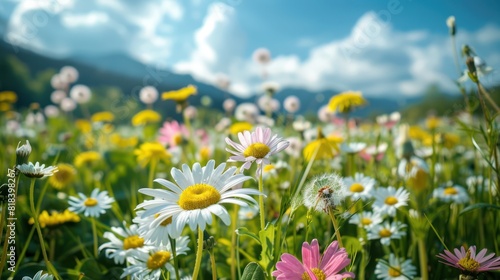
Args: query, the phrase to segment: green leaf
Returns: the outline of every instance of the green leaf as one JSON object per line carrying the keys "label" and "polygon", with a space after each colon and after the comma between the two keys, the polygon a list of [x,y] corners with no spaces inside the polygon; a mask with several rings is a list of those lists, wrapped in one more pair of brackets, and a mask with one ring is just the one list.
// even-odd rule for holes
{"label": "green leaf", "polygon": [[274,244],[275,226],[269,223],[263,231],[262,229],[259,233],[260,241],[262,248],[261,254],[261,258],[259,262],[262,267],[268,272],[272,269],[274,256]]}
{"label": "green leaf", "polygon": [[472,205],[471,205],[463,209],[459,214],[460,215],[477,209],[492,208],[496,210],[500,210],[500,206],[486,203],[477,203]]}
{"label": "green leaf", "polygon": [[350,255],[354,255],[358,252],[363,250],[363,247],[361,243],[358,238],[349,236],[343,236],[342,239],[344,246],[349,254]]}
{"label": "green leaf", "polygon": [[256,280],[265,279],[265,275],[263,270],[261,266],[254,262],[250,262],[245,268],[241,279],[244,280],[251,280],[255,279]]}
{"label": "green leaf", "polygon": [[101,279],[103,275],[103,272],[94,258],[88,258],[83,260],[82,260],[80,264],[79,265],[78,264],[76,269],[80,272],[84,273],[86,278],[87,277],[90,279]]}
{"label": "green leaf", "polygon": [[258,236],[252,232],[251,232],[245,227],[241,227],[237,229],[236,228],[236,233],[241,236],[247,236],[253,239],[259,243],[260,244],[261,242]]}

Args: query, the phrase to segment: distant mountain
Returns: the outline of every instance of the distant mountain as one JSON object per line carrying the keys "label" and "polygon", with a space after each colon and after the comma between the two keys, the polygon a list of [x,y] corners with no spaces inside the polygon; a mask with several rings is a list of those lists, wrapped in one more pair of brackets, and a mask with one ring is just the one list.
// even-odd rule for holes
{"label": "distant mountain", "polygon": [[[37,88],[37,94],[29,94],[30,90],[24,86],[12,82],[16,78],[6,79],[8,75],[15,76],[15,74],[7,73],[13,69],[6,62],[13,56],[18,60],[25,64],[33,80],[40,73],[48,74],[47,69],[53,68],[54,73],[64,66],[71,65],[78,69],[80,74],[77,83],[85,84],[91,87],[113,86],[118,88],[125,94],[137,94],[141,87],[148,85],[153,85],[161,92],[180,88],[190,84],[197,86],[199,94],[190,98],[190,103],[196,106],[200,104],[202,96],[208,95],[212,100],[212,107],[222,109],[222,101],[230,96],[238,102],[254,102],[257,97],[245,98],[240,98],[232,95],[214,86],[198,82],[189,75],[179,75],[164,69],[159,69],[141,63],[124,54],[112,54],[104,56],[88,57],[75,57],[67,59],[57,59],[46,57],[28,50],[13,47],[6,42],[0,41],[0,72],[8,74],[0,78],[0,90],[13,90],[23,95],[18,104],[26,106],[35,101],[39,102],[43,105],[48,102],[48,97],[53,90],[46,84]],[[319,108],[328,102],[329,98],[338,92],[332,90],[328,91],[312,92],[303,89],[289,88],[284,88],[274,96],[281,102],[289,95],[296,95],[301,101],[300,113],[316,113]],[[354,115],[364,117],[384,113],[389,113],[401,109],[403,104],[395,99],[383,98],[368,98],[369,105],[356,111]],[[169,102],[161,110],[172,110],[174,105]],[[39,96],[45,96],[44,100],[40,101]]]}

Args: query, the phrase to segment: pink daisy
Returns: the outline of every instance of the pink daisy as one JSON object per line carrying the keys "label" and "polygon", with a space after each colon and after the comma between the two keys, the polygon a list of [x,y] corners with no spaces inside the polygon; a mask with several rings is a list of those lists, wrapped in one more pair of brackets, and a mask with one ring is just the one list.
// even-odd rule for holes
{"label": "pink daisy", "polygon": [[297,258],[292,255],[285,253],[281,256],[281,260],[276,265],[277,270],[272,272],[272,276],[277,277],[277,279],[299,280],[304,279],[319,279],[338,280],[348,278],[353,278],[356,276],[351,272],[341,272],[351,261],[348,257],[348,255],[344,248],[339,248],[337,241],[332,242],[325,251],[322,257],[320,255],[318,242],[315,238],[310,245],[306,242],[303,243],[302,248],[302,252],[303,264]]}
{"label": "pink daisy", "polygon": [[180,124],[176,121],[172,121],[170,122],[164,122],[163,127],[159,131],[160,134],[158,138],[158,141],[163,144],[168,144],[171,148],[180,145],[183,141],[189,137],[189,132],[184,124]]}
{"label": "pink daisy", "polygon": [[441,259],[440,262],[453,267],[460,269],[463,273],[467,274],[471,274],[475,275],[481,272],[496,270],[500,270],[500,257],[495,257],[495,254],[493,253],[486,255],[488,249],[484,248],[476,255],[476,246],[471,246],[467,251],[463,245],[460,249],[454,248],[454,254],[447,250],[441,253],[436,256]]}
{"label": "pink daisy", "polygon": [[227,144],[233,147],[236,151],[226,148],[227,151],[234,155],[229,158],[228,162],[239,162],[237,161],[245,162],[242,166],[240,170],[249,169],[254,161],[258,164],[257,174],[259,174],[263,166],[270,163],[269,158],[270,156],[279,152],[288,147],[289,142],[275,135],[271,137],[271,129],[267,128],[257,127],[255,131],[253,132],[246,131],[238,133],[239,143],[234,142],[228,137],[225,138]]}

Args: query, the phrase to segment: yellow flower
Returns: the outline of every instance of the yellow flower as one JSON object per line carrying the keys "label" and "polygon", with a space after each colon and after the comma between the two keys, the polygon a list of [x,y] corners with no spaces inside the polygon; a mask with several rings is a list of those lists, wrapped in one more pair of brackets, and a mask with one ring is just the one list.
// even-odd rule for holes
{"label": "yellow flower", "polygon": [[254,126],[250,123],[246,122],[238,122],[233,124],[232,124],[229,129],[229,130],[232,135],[236,135],[240,132],[247,131],[251,131],[253,127]]}
{"label": "yellow flower", "polygon": [[328,108],[333,112],[337,111],[341,113],[347,113],[351,111],[355,107],[361,106],[366,104],[367,102],[363,97],[361,92],[347,91],[336,95],[331,98],[328,104]]}
{"label": "yellow flower", "polygon": [[87,120],[81,119],[79,119],[75,121],[75,125],[77,129],[84,133],[88,133],[91,132],[92,128],[92,124]]}
{"label": "yellow flower", "polygon": [[460,138],[458,135],[449,133],[445,133],[447,134],[442,135],[443,146],[449,149],[453,148],[454,147],[460,143]]}
{"label": "yellow flower", "polygon": [[437,128],[440,124],[441,123],[440,119],[434,116],[433,116],[426,118],[426,125],[428,129],[433,130]]}
{"label": "yellow flower", "polygon": [[316,157],[315,155],[315,160],[326,159],[332,159],[338,154],[339,150],[339,144],[344,140],[340,137],[336,136],[329,136],[325,138],[320,128],[318,130],[318,139],[314,140],[307,144],[303,151],[303,155],[306,161],[310,161],[312,158],[317,149]]}
{"label": "yellow flower", "polygon": [[132,119],[132,125],[137,126],[145,125],[151,123],[156,123],[160,121],[161,119],[161,115],[157,112],[156,111],[147,109],[148,110],[143,110],[134,115]]}
{"label": "yellow flower", "polygon": [[136,146],[138,142],[138,138],[135,136],[127,137],[123,137],[119,134],[117,133],[115,133],[111,135],[111,143],[120,148],[136,147],[134,146]]}
{"label": "yellow flower", "polygon": [[15,92],[11,91],[4,91],[0,92],[0,102],[15,103],[17,100],[17,96]]}
{"label": "yellow flower", "polygon": [[7,102],[0,102],[0,112],[6,112],[11,110],[12,108],[11,104]]}
{"label": "yellow flower", "polygon": [[[56,211],[52,211],[50,215],[45,209],[41,214],[40,214],[38,219],[41,227],[43,228],[47,227],[51,227],[64,224],[65,223],[71,222],[75,223],[80,222],[80,218],[77,214],[70,211],[66,209],[64,212],[60,213]],[[28,222],[29,224],[33,224],[35,220],[31,217]]]}
{"label": "yellow flower", "polygon": [[59,171],[49,178],[49,184],[50,184],[55,188],[59,190],[63,189],[65,187],[69,184],[75,179],[76,171],[73,167],[74,166],[64,163],[58,163],[57,167]]}
{"label": "yellow flower", "polygon": [[184,102],[189,96],[197,94],[197,89],[196,87],[192,85],[187,85],[189,86],[174,91],[170,91],[162,93],[162,99],[165,100],[173,100],[177,102]]}
{"label": "yellow flower", "polygon": [[160,161],[158,160],[168,161],[171,157],[171,155],[160,142],[147,142],[140,145],[139,149],[136,149],[134,152],[140,165],[144,167],[152,161]]}
{"label": "yellow flower", "polygon": [[112,122],[115,118],[114,114],[108,111],[104,111],[102,112],[98,112],[92,115],[91,117],[91,121],[94,122]]}
{"label": "yellow flower", "polygon": [[93,151],[86,151],[88,152],[83,152],[77,155],[74,161],[74,163],[76,167],[80,167],[84,165],[84,164],[91,163],[101,160],[102,158],[100,154],[100,153]]}
{"label": "yellow flower", "polygon": [[412,139],[420,141],[428,140],[432,141],[432,135],[418,126],[410,126],[408,132],[409,137]]}

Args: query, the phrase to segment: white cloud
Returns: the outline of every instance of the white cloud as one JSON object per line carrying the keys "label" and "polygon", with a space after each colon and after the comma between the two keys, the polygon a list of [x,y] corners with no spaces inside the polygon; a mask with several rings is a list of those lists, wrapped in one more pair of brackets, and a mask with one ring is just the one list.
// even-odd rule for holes
{"label": "white cloud", "polygon": [[[362,16],[356,23],[347,37],[314,47],[305,59],[301,59],[296,55],[277,55],[266,68],[268,78],[278,82],[284,87],[292,87],[303,88],[314,91],[325,90],[361,90],[367,95],[404,95],[408,96],[422,93],[431,84],[436,84],[445,90],[451,91],[456,90],[453,80],[454,68],[448,36],[437,36],[423,31],[399,32],[394,30],[390,24],[386,24],[372,11]],[[238,52],[231,52],[227,44],[233,42],[234,30],[227,29],[234,19],[234,15],[222,19],[216,16],[212,8],[205,19],[204,25],[198,30],[195,36],[196,47],[189,60],[177,64],[174,69],[183,73],[191,73],[196,78],[205,82],[213,82],[220,71],[230,76],[232,86],[230,90],[237,95],[246,96],[258,91],[261,80],[261,69],[248,57],[242,57]],[[500,43],[500,29],[495,26],[487,26],[473,33],[463,32],[457,40],[476,45],[480,49],[489,44]],[[297,42],[308,42],[303,38]],[[494,61],[499,58],[493,56]]]}
{"label": "white cloud", "polygon": [[71,13],[62,15],[61,19],[63,24],[64,25],[70,28],[81,27],[83,26],[88,27],[104,24],[109,20],[108,14],[101,12],[91,12],[84,14],[75,14]]}
{"label": "white cloud", "polygon": [[96,0],[82,1],[66,0],[50,1],[24,0],[17,5],[11,15],[5,33],[5,40],[14,45],[34,50],[38,52],[56,57],[75,56],[79,54],[90,55],[94,54],[99,55],[110,53],[126,53],[144,63],[154,63],[158,61],[166,61],[172,54],[172,39],[169,33],[172,29],[172,24],[183,19],[185,9],[175,0],[150,0],[126,2],[115,0]]}

